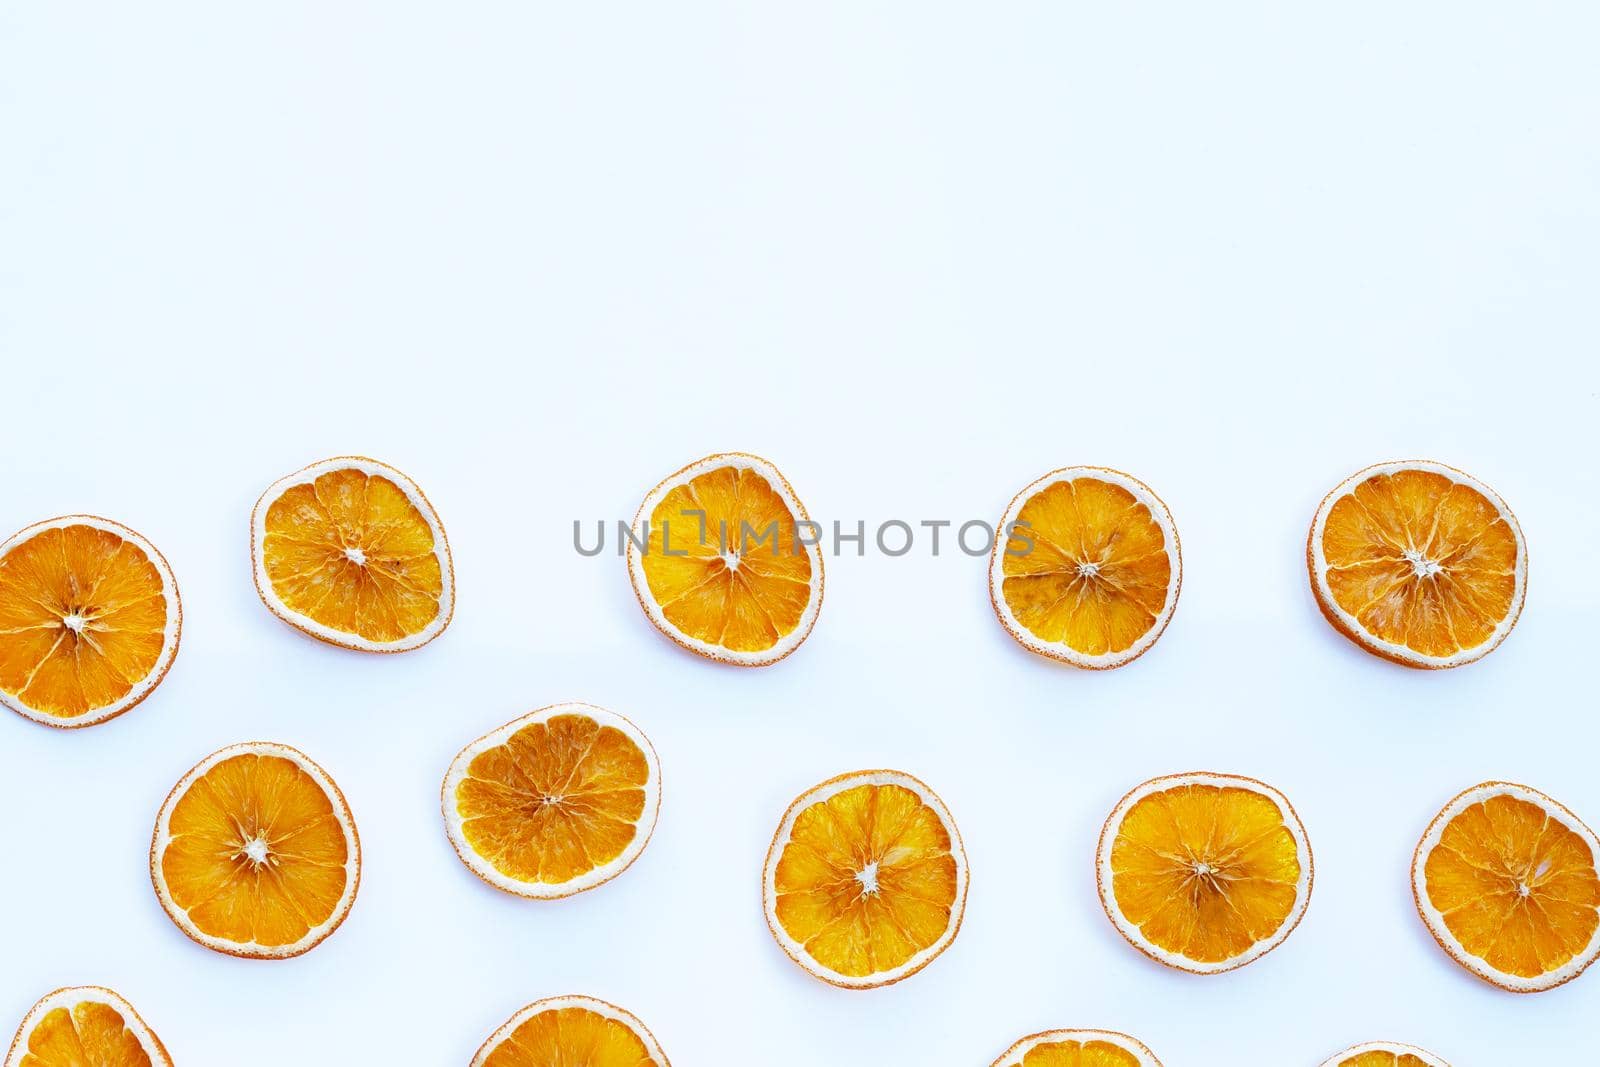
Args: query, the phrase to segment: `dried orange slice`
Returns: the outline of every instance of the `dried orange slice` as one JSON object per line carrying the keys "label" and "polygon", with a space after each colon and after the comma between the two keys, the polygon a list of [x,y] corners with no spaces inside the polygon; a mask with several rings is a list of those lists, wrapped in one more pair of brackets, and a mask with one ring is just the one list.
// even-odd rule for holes
{"label": "dried orange slice", "polygon": [[34,721],[58,727],[82,727],[108,721],[139,703],[162,681],[176,654],[181,631],[181,609],[176,582],[164,558],[146,538],[117,523],[87,515],[72,515],[33,524],[0,545],[0,701]]}
{"label": "dried orange slice", "polygon": [[58,989],[40,1000],[26,1015],[4,1061],[4,1067],[171,1067],[172,1061],[158,1037],[124,998],[110,989],[91,986]]}
{"label": "dried orange slice", "polygon": [[1241,967],[1281,944],[1302,918],[1312,887],[1313,859],[1304,828],[1286,797],[1265,783],[1239,776],[1199,772],[1155,778],[1135,788],[1111,811],[1100,836],[1096,875],[1103,906],[1117,929],[1141,952],[1161,963],[1198,974],[1218,973]]}
{"label": "dried orange slice", "polygon": [[790,805],[773,838],[766,861],[763,885],[767,922],[777,942],[793,960],[816,977],[844,988],[871,988],[890,984],[918,972],[948,947],[960,929],[968,885],[968,867],[959,833],[944,803],[922,781],[898,771],[874,770],[840,775],[805,792]]}
{"label": "dried orange slice", "polygon": [[1019,1040],[993,1063],[990,1067],[1161,1067],[1160,1062],[1146,1046],[1128,1035],[1110,1031],[1071,1029],[1063,1029],[1034,1034]]}
{"label": "dried orange slice", "polygon": [[711,455],[676,472],[651,491],[638,510],[627,550],[628,569],[637,598],[649,619],[663,634],[687,649],[718,661],[745,666],[767,665],[786,657],[807,638],[817,617],[823,595],[823,567],[817,531],[786,479],[766,460],[739,452]]}
{"label": "dried orange slice", "polygon": [[1528,558],[1521,528],[1505,503],[1492,489],[1461,471],[1429,460],[1378,464],[1352,475],[1329,493],[1316,511],[1308,538],[1307,557],[1312,588],[1323,614],[1337,630],[1372,653],[1407,666],[1434,669],[1455,667],[1480,659],[1499,645],[1515,626],[1525,597]]}
{"label": "dried orange slice", "polygon": [[396,652],[418,648],[438,636],[451,621],[454,601],[452,560],[441,521],[418,486],[397,468],[363,457],[339,457],[315,463],[272,484],[257,502],[252,518],[252,554],[256,587],[267,608],[290,625],[329,643],[361,651]]}
{"label": "dried orange slice", "polygon": [[999,526],[990,558],[990,595],[996,614],[1012,637],[1031,651],[1087,669],[1110,669],[1131,662],[1154,645],[1173,615],[1181,586],[1181,554],[1176,528],[1166,506],[1147,485],[1126,474],[1105,468],[1081,466],[1055,470],[1026,487],[1013,499]]}
{"label": "dried orange slice", "polygon": [[671,1067],[655,1039],[640,1020],[621,1008],[587,996],[562,996],[537,1001],[520,1010],[491,1036],[473,1058],[469,1067]]}
{"label": "dried orange slice", "polygon": [[443,809],[448,836],[463,862],[484,881],[508,892],[542,900],[563,897],[606,883],[629,867],[643,851],[653,832],[660,803],[661,779],[657,756],[646,736],[625,717],[589,704],[569,703],[542,708],[502,726],[467,746],[454,760],[443,782]]}
{"label": "dried orange slice", "polygon": [[1428,1052],[1413,1046],[1388,1042],[1374,1042],[1351,1047],[1325,1061],[1320,1067],[1450,1067],[1446,1062]]}
{"label": "dried orange slice", "polygon": [[1413,893],[1421,916],[1437,941],[1461,966],[1502,989],[1525,993],[1549,989],[1578,977],[1600,954],[1600,877],[1595,866],[1600,847],[1593,832],[1567,808],[1533,788],[1505,782],[1485,782],[1458,795],[1434,819],[1416,848],[1412,868]]}
{"label": "dried orange slice", "polygon": [[222,749],[203,760],[176,784],[158,814],[151,850],[151,874],[157,896],[170,918],[190,939],[219,952],[249,958],[287,958],[308,952],[331,934],[344,920],[357,893],[361,859],[355,824],[341,792],[329,776],[301,752],[279,743],[251,742]]}

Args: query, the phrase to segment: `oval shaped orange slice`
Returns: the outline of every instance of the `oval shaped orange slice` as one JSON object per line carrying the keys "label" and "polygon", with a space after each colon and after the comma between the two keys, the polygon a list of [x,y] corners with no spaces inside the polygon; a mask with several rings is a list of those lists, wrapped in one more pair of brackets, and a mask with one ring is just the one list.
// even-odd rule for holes
{"label": "oval shaped orange slice", "polygon": [[1320,1067],[1450,1067],[1447,1063],[1436,1056],[1417,1047],[1389,1042],[1374,1042],[1351,1047],[1325,1061]]}
{"label": "oval shaped orange slice", "polygon": [[536,1001],[517,1012],[490,1037],[473,1058],[470,1067],[671,1067],[652,1034],[637,1017],[618,1007],[588,996],[563,996]]}
{"label": "oval shaped orange slice", "polygon": [[898,771],[874,770],[841,775],[808,790],[790,805],[774,836],[764,869],[763,892],[768,924],[776,941],[793,960],[817,978],[844,988],[870,988],[894,983],[922,969],[949,946],[961,926],[968,884],[967,861],[955,823],[938,795],[916,778]]}
{"label": "oval shaped orange slice", "polygon": [[1567,808],[1537,790],[1510,782],[1486,782],[1460,793],[1433,820],[1414,852],[1412,871],[1413,893],[1421,916],[1438,943],[1459,965],[1500,988],[1519,993],[1542,992],[1578,977],[1600,954],[1600,877],[1595,866],[1600,847],[1593,832]]}
{"label": "oval shaped orange slice", "polygon": [[303,954],[322,942],[346,919],[359,885],[361,855],[355,824],[341,792],[326,772],[297,750],[277,743],[253,742],[227,747],[204,759],[177,783],[159,812],[151,849],[151,874],[156,894],[170,918],[191,939],[218,952],[249,958],[285,958]]}
{"label": "oval shaped orange slice", "polygon": [[93,516],[71,515],[30,525],[0,545],[0,702],[34,721],[57,727],[83,727],[105,722],[136,706],[162,681],[178,650],[182,613],[176,583],[165,559],[148,540],[126,526]]}
{"label": "oval shaped orange slice", "polygon": [[125,999],[112,990],[92,985],[59,989],[39,1000],[24,1018],[3,1064],[9,1067],[173,1067],[163,1043]]}
{"label": "oval shaped orange slice", "polygon": [[815,622],[823,595],[823,563],[817,544],[819,535],[786,479],[769,461],[741,452],[711,455],[671,475],[647,495],[635,519],[627,551],[629,573],[639,603],[654,626],[680,646],[720,662],[746,666],[768,665],[786,657],[807,638]]}
{"label": "oval shaped orange slice", "polygon": [[315,463],[272,484],[257,502],[252,518],[252,556],[255,581],[260,598],[277,617],[319,640],[360,651],[397,652],[418,648],[437,637],[451,621],[454,603],[452,562],[442,523],[419,487],[397,468],[363,457],[339,457]]}
{"label": "oval shaped orange slice", "polygon": [[1433,461],[1402,461],[1369,466],[1336,486],[1319,505],[1308,536],[1307,561],[1313,593],[1325,617],[1342,634],[1372,653],[1407,666],[1432,669],[1455,667],[1476,661],[1498,647],[1517,622],[1526,593],[1527,551],[1519,524],[1503,500],[1487,486],[1463,472]]}
{"label": "oval shaped orange slice", "polygon": [[1020,1039],[995,1061],[990,1067],[1161,1067],[1160,1062],[1145,1045],[1128,1035],[1111,1031],[1075,1029],[1061,1029],[1034,1034]]}
{"label": "oval shaped orange slice", "polygon": [[1120,471],[1081,465],[1051,472],[1018,492],[1001,520],[992,550],[989,576],[991,601],[1002,624],[1015,640],[1036,653],[1087,669],[1121,667],[1147,652],[1172,618],[1181,585],[1181,552],[1175,525],[1165,505],[1146,484]]}
{"label": "oval shaped orange slice", "polygon": [[1268,785],[1242,776],[1198,772],[1154,778],[1133,789],[1113,810],[1101,831],[1096,875],[1103,907],[1115,926],[1131,944],[1156,961],[1197,974],[1214,974],[1244,966],[1282,943],[1299,922],[1308,904],[1313,878],[1312,854],[1303,826],[1286,797]]}
{"label": "oval shaped orange slice", "polygon": [[568,703],[543,708],[512,721],[468,745],[453,761],[443,784],[443,808],[448,837],[465,865],[490,885],[521,896],[544,899],[563,897],[604,884],[627,869],[643,851],[654,829],[661,796],[660,769],[656,753],[645,735],[625,717],[590,704]]}

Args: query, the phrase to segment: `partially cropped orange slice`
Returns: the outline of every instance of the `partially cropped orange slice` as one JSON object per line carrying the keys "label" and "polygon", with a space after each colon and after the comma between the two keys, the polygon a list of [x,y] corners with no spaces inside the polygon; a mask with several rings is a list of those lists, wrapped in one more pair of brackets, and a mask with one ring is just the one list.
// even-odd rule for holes
{"label": "partially cropped orange slice", "polygon": [[119,524],[87,515],[73,515],[33,524],[0,545],[0,701],[32,720],[58,727],[82,727],[108,721],[142,701],[163,679],[177,652],[181,627],[181,609],[175,580],[164,558],[143,536]]}
{"label": "partially cropped orange slice", "polygon": [[356,895],[360,872],[360,850],[355,825],[342,794],[326,773],[301,752],[281,744],[254,742],[224,748],[203,760],[177,783],[159,813],[151,849],[151,874],[157,896],[170,918],[191,939],[216,951],[249,958],[287,958],[307,952],[328,937],[344,920]]}
{"label": "partially cropped orange slice", "polygon": [[1447,1063],[1430,1053],[1413,1046],[1387,1042],[1374,1042],[1351,1047],[1325,1061],[1320,1067],[1450,1067]]}
{"label": "partially cropped orange slice", "polygon": [[252,515],[252,553],[257,590],[266,606],[283,621],[323,641],[362,651],[397,652],[421,647],[442,632],[452,617],[454,598],[452,562],[443,527],[431,504],[411,478],[389,465],[361,457],[340,457],[313,464],[272,484],[261,497]]}
{"label": "partially cropped orange slice", "polygon": [[1526,993],[1546,990],[1574,979],[1600,956],[1600,875],[1595,868],[1600,849],[1593,832],[1567,808],[1537,790],[1507,782],[1486,782],[1457,795],[1434,819],[1415,850],[1412,869],[1413,893],[1421,916],[1439,944],[1462,966],[1487,981],[1509,991]]}
{"label": "partially cropped orange slice", "polygon": [[1014,639],[1031,651],[1084,668],[1104,669],[1122,666],[1143,654],[1155,643],[1172,617],[1181,584],[1181,556],[1176,528],[1166,506],[1147,485],[1121,472],[1099,467],[1068,467],[1050,473],[1024,488],[1009,505],[995,536],[989,574],[991,601],[1001,622]]}
{"label": "partially cropped orange slice", "polygon": [[158,1037],[124,998],[108,988],[82,986],[56,990],[40,1000],[24,1019],[4,1061],[4,1067],[171,1067],[172,1061]]}
{"label": "partially cropped orange slice", "polygon": [[816,529],[786,479],[766,459],[739,453],[711,455],[671,475],[647,495],[635,519],[627,551],[629,572],[638,600],[652,623],[677,644],[715,660],[745,666],[767,665],[785,657],[808,637],[817,616],[823,593],[823,567]]}
{"label": "partially cropped orange slice", "polygon": [[540,1000],[520,1010],[488,1039],[471,1061],[470,1067],[671,1067],[655,1039],[640,1020],[623,1009],[588,996],[564,996]]}
{"label": "partially cropped orange slice", "polygon": [[894,983],[922,969],[950,945],[961,926],[968,884],[966,857],[954,821],[938,796],[921,781],[898,771],[864,771],[838,776],[807,791],[791,804],[776,832],[767,857],[762,887],[768,924],[779,945],[799,965],[820,979],[845,988],[869,988]]}
{"label": "partially cropped orange slice", "polygon": [[1034,1034],[1019,1040],[993,1063],[990,1067],[1161,1067],[1160,1062],[1146,1046],[1128,1035],[1109,1031],[1063,1029]]}
{"label": "partially cropped orange slice", "polygon": [[641,855],[654,829],[661,796],[660,766],[653,748],[643,733],[624,717],[592,705],[569,703],[544,708],[512,721],[468,745],[451,764],[443,785],[443,807],[447,833],[460,858],[474,873],[493,886],[518,895],[546,899],[563,897],[600,885],[621,873]]}
{"label": "partially cropped orange slice", "polygon": [[1378,464],[1352,475],[1328,494],[1314,515],[1306,553],[1312,587],[1322,613],[1337,630],[1370,652],[1407,666],[1432,669],[1456,667],[1482,658],[1497,647],[1515,626],[1525,598],[1528,555],[1519,524],[1503,500],[1487,486],[1461,471],[1428,460]]}
{"label": "partially cropped orange slice", "polygon": [[1135,788],[1114,808],[1101,833],[1096,874],[1103,906],[1118,930],[1139,950],[1159,962],[1194,973],[1212,974],[1243,966],[1281,944],[1298,923],[1309,901],[1313,874],[1311,849],[1299,818],[1283,794],[1259,781],[1239,776],[1199,772],[1153,779]]}

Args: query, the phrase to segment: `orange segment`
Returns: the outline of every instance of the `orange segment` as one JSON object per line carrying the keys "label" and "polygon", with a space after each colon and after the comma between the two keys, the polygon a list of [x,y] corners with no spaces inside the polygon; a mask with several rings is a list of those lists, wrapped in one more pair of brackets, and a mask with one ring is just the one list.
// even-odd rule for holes
{"label": "orange segment", "polygon": [[306,756],[279,744],[253,743],[222,750],[205,760],[178,784],[160,812],[152,854],[152,877],[164,908],[185,933],[206,946],[232,954],[259,957],[285,957],[309,951],[341,923],[355,894],[360,858],[353,822],[336,786]]}
{"label": "orange segment", "polygon": [[1162,1067],[1154,1055],[1140,1042],[1126,1035],[1107,1031],[1059,1030],[1033,1035],[1021,1040],[993,1063],[992,1067]]}
{"label": "orange segment", "polygon": [[508,724],[465,748],[453,763],[443,785],[446,828],[462,860],[489,884],[525,896],[550,899],[597,886],[620,873],[640,855],[653,830],[660,799],[660,774],[655,752],[643,734],[623,717],[591,705],[570,704],[541,709]]}
{"label": "orange segment", "polygon": [[1493,983],[1518,991],[1538,991],[1574,978],[1600,954],[1600,876],[1597,872],[1595,836],[1569,811],[1533,789],[1501,783],[1487,783],[1461,795],[1439,815],[1419,845],[1412,869],[1418,905],[1435,938],[1462,964]]}
{"label": "orange segment", "polygon": [[1481,657],[1499,643],[1514,624],[1524,593],[1526,562],[1520,528],[1504,503],[1486,486],[1442,464],[1419,462],[1380,465],[1357,474],[1330,493],[1315,516],[1308,546],[1308,563],[1319,604],[1334,626],[1370,650],[1409,666],[1452,667]]}
{"label": "orange segment", "polygon": [[161,681],[177,650],[181,614],[176,586],[164,560],[149,542],[124,526],[88,516],[71,516],[30,526],[0,546],[0,696],[8,706],[37,721],[59,726],[84,726],[106,721],[138,703]]}
{"label": "orange segment", "polygon": [[417,647],[436,636],[449,621],[453,597],[448,548],[436,515],[415,484],[398,470],[368,459],[342,458],[322,462],[278,482],[263,495],[253,520],[256,580],[263,599],[276,614],[305,631],[330,642],[369,651],[398,651]]}
{"label": "orange segment", "polygon": [[171,1067],[171,1062],[160,1041],[125,1000],[111,990],[97,987],[78,987],[56,991],[39,1001],[24,1020],[4,1062],[4,1067]]}
{"label": "orange segment", "polygon": [[588,997],[563,997],[537,1002],[523,1009],[496,1032],[475,1056],[470,1067],[671,1067],[652,1035],[637,1018],[619,1008]]}
{"label": "orange segment", "polygon": [[955,826],[943,804],[923,783],[898,772],[860,772],[831,780],[806,793],[790,807],[769,851],[764,888],[768,920],[775,936],[791,957],[818,977],[838,985],[861,988],[894,982],[924,967],[950,943],[961,923],[967,880],[965,856]]}
{"label": "orange segment", "polygon": [[1175,608],[1181,568],[1176,532],[1166,508],[1148,487],[1123,473],[1080,466],[1053,472],[1018,493],[1003,519],[991,561],[991,597],[1003,624],[1024,647],[1078,666],[1096,668],[1121,666],[1141,654],[1158,638]]}
{"label": "orange segment", "polygon": [[1281,794],[1254,780],[1225,775],[1193,774],[1151,780],[1129,794],[1109,817],[1101,837],[1099,862],[1101,899],[1116,926],[1134,945],[1159,962],[1199,973],[1214,973],[1244,965],[1282,942],[1302,914],[1310,891],[1310,854],[1302,826]]}
{"label": "orange segment", "polygon": [[799,525],[807,516],[782,475],[763,459],[739,454],[710,456],[668,478],[647,497],[635,522],[627,557],[635,591],[652,622],[676,642],[711,658],[747,665],[759,665],[779,660],[805,639],[815,618],[822,592],[822,564],[814,530],[803,535]]}

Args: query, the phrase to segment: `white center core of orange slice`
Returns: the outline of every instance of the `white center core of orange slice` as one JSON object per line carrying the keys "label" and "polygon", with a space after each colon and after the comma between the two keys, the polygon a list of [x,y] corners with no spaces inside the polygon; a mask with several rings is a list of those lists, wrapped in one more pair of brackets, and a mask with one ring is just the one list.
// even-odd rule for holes
{"label": "white center core of orange slice", "polygon": [[737,571],[740,565],[740,557],[737,553],[730,551],[725,551],[721,557],[726,566],[733,571]]}
{"label": "white center core of orange slice", "polygon": [[1077,572],[1081,577],[1095,577],[1099,572],[1099,567],[1098,563],[1090,562],[1082,562],[1078,565]]}
{"label": "white center core of orange slice", "polygon": [[872,861],[854,876],[861,886],[863,893],[868,895],[877,893],[879,888],[878,883],[878,862]]}
{"label": "white center core of orange slice", "polygon": [[256,835],[245,842],[242,850],[244,855],[255,864],[259,866],[266,862],[269,854],[268,844],[263,837]]}
{"label": "white center core of orange slice", "polygon": [[1196,874],[1203,877],[1214,873],[1214,869],[1208,864],[1204,862],[1200,862],[1195,865],[1195,870]]}
{"label": "white center core of orange slice", "polygon": [[86,625],[87,621],[83,616],[75,613],[63,617],[62,622],[66,627],[76,633],[81,633]]}
{"label": "white center core of orange slice", "polygon": [[345,548],[344,553],[349,560],[359,566],[365,566],[366,558],[364,551],[358,547],[351,546]]}
{"label": "white center core of orange slice", "polygon": [[1519,882],[1517,886],[1517,891],[1519,896],[1525,898],[1529,896],[1531,891],[1530,887],[1525,883]]}
{"label": "white center core of orange slice", "polygon": [[1414,575],[1419,578],[1429,578],[1443,570],[1441,563],[1428,559],[1415,549],[1408,549],[1403,553],[1404,557],[1412,566]]}

